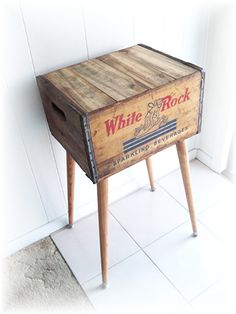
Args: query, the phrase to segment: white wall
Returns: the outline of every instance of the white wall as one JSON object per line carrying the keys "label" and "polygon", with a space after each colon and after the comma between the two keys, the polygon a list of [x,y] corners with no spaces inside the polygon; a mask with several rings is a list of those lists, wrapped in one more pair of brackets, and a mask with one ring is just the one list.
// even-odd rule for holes
{"label": "white wall", "polygon": [[231,180],[235,183],[236,183],[236,128],[235,126],[234,132],[231,143],[230,147],[229,156],[227,163],[227,167],[225,171],[225,175]]}
{"label": "white wall", "polygon": [[236,70],[236,62],[235,58],[236,52],[236,37],[235,33],[236,27],[236,17],[235,2],[219,2],[212,7],[211,12],[208,35],[206,63],[205,65],[206,77],[203,117],[202,130],[197,157],[212,169],[219,173],[226,169],[231,140],[236,122],[235,90],[236,82],[235,72]]}
{"label": "white wall", "polygon": [[[207,10],[202,10],[198,5],[172,1],[132,1],[52,0],[28,1],[4,0],[4,7],[4,47],[4,64],[5,82],[8,96],[3,104],[7,114],[6,125],[7,142],[6,147],[5,170],[11,165],[10,170],[5,173],[7,184],[6,198],[5,211],[5,224],[11,220],[11,226],[7,235],[8,245],[7,252],[12,252],[44,236],[66,224],[66,188],[65,153],[63,149],[50,134],[44,114],[35,80],[35,76],[61,67],[95,57],[101,54],[142,42],[186,60],[204,66],[208,20]],[[130,193],[139,187],[148,183],[145,163],[140,163],[110,178],[110,198],[111,202]],[[76,219],[96,210],[96,188],[78,167],[76,179]],[[156,179],[178,167],[176,153],[174,147],[156,155],[153,159]],[[196,156],[197,141],[196,137],[188,141],[192,159]]]}

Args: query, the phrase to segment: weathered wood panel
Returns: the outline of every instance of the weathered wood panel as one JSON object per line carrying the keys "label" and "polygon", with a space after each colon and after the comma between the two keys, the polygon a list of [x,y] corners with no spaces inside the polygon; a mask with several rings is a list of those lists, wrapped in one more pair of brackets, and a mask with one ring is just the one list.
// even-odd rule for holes
{"label": "weathered wood panel", "polygon": [[75,109],[69,101],[63,94],[59,93],[57,89],[49,82],[41,76],[36,79],[40,88],[41,97],[49,126],[51,132],[54,136],[73,157],[75,161],[79,164],[82,169],[89,177],[94,182],[94,172],[92,168],[89,152],[88,153],[87,141],[85,133],[84,122],[84,114]]}
{"label": "weathered wood panel", "polygon": [[177,79],[190,74],[194,73],[196,70],[195,68],[188,66],[183,63],[180,62],[173,58],[171,58],[165,55],[152,50],[153,49],[148,49],[140,45],[137,45],[132,47],[124,49],[123,51],[126,51],[130,58],[134,58],[138,62],[148,67],[153,67],[153,68]]}
{"label": "weathered wood panel", "polygon": [[145,46],[137,45],[84,62],[52,72],[38,78],[39,85],[50,129],[53,134],[78,163],[93,182],[97,182],[104,178],[120,171],[179,141],[192,136],[199,131],[201,119],[201,105],[203,73],[199,67],[189,64]]}
{"label": "weathered wood panel", "polygon": [[98,59],[118,70],[124,73],[128,73],[134,79],[139,81],[149,87],[152,88],[168,83],[174,80],[174,78],[156,69],[152,66],[146,66],[141,62],[131,57],[126,51],[122,50],[123,51],[119,51],[99,57]]}
{"label": "weathered wood panel", "polygon": [[179,140],[187,138],[197,133],[199,128],[201,76],[201,72],[197,72],[186,77],[126,101],[120,102],[113,106],[103,110],[102,114],[98,113],[90,113],[89,118],[90,130],[97,167],[98,179],[118,172],[160,150],[175,143]]}
{"label": "weathered wood panel", "polygon": [[74,66],[74,70],[78,71],[79,75],[105,93],[117,101],[119,101],[136,95],[143,92],[149,88],[140,82],[134,79],[128,75],[119,71],[108,65],[98,59],[94,59],[79,64]]}
{"label": "weathered wood panel", "polygon": [[89,112],[94,109],[102,108],[112,104],[116,102],[116,101],[81,77],[78,72],[74,70],[74,67],[69,67],[47,74],[45,77],[52,83],[62,92],[69,98],[74,101],[74,102],[81,110]]}

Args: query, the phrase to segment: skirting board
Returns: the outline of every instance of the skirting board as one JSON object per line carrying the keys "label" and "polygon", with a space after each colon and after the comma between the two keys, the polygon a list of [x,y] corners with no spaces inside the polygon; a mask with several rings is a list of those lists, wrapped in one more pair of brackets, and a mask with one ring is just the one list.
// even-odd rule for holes
{"label": "skirting board", "polygon": [[204,164],[210,168],[211,168],[212,162],[212,157],[210,156],[202,150],[200,149],[198,149],[196,153],[196,158]]}
{"label": "skirting board", "polygon": [[[48,236],[52,233],[64,227],[68,222],[67,218],[67,214],[64,214],[56,219],[44,225],[39,228],[33,230],[28,233],[5,245],[3,252],[3,256],[7,256],[12,254],[29,245],[43,238]],[[109,198],[109,202],[112,203],[126,196],[131,193],[135,192],[137,190],[143,186],[138,185],[135,180],[132,180],[127,183],[117,188],[111,192]],[[78,208],[75,208],[75,222],[82,217],[84,218],[86,212],[86,217],[97,210],[97,205],[96,201],[92,201]],[[195,159],[197,155],[197,149],[193,149],[189,151],[189,160]],[[177,169],[176,166],[172,169],[168,169],[168,173],[165,173],[165,175]]]}
{"label": "skirting board", "polygon": [[236,183],[236,177],[235,173],[232,172],[228,170],[224,170],[226,171],[223,171],[223,175],[225,175],[228,179],[234,183]]}

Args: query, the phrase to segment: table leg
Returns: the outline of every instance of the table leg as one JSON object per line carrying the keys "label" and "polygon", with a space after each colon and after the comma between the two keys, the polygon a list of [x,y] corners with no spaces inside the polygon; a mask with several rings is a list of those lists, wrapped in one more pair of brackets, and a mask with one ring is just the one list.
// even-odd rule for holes
{"label": "table leg", "polygon": [[146,163],[149,179],[150,183],[151,191],[155,191],[154,177],[153,174],[152,162],[151,157],[150,157],[146,159]]}
{"label": "table leg", "polygon": [[100,244],[101,263],[102,271],[102,276],[103,286],[105,289],[108,285],[108,179],[103,179],[102,181],[98,182],[97,187],[98,209],[99,226]]}
{"label": "table leg", "polygon": [[75,162],[71,155],[67,152],[66,156],[67,160],[67,183],[68,201],[68,214],[69,222],[68,227],[71,228],[73,227],[74,221],[74,192],[75,174]]}
{"label": "table leg", "polygon": [[177,142],[176,146],[182,175],[185,191],[187,201],[189,210],[192,227],[194,236],[197,236],[197,230],[195,214],[194,205],[193,199],[191,182],[190,175],[190,170],[187,150],[186,143],[185,141],[179,141],[181,142]]}

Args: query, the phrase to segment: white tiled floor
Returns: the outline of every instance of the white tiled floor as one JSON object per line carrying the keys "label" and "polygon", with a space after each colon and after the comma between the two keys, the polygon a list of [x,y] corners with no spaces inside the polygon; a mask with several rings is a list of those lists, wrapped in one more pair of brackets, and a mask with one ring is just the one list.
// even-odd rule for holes
{"label": "white tiled floor", "polygon": [[172,198],[158,185],[155,192],[151,192],[149,187],[140,190],[111,205],[110,210],[112,214],[141,247],[143,247],[149,244],[178,226],[179,225],[189,220],[189,216],[186,210]]}
{"label": "white tiled floor", "polygon": [[[66,228],[53,234],[52,238],[58,248],[64,257],[78,281],[82,284],[100,273],[99,235],[97,214],[93,214],[81,220],[71,229]],[[139,247],[123,229],[111,214],[109,214],[109,262],[110,266],[120,262],[124,259],[138,251]]]}
{"label": "white tiled floor", "polygon": [[[221,176],[211,171],[199,161],[192,162],[191,171],[192,182],[194,198],[196,210],[198,213],[206,209],[219,199],[225,194],[228,194],[229,190],[229,184],[228,180]],[[187,204],[183,184],[181,184],[181,174],[180,169],[179,171],[175,171],[161,179],[159,183],[165,190],[186,208],[187,208]]]}
{"label": "white tiled floor", "polygon": [[191,165],[193,188],[197,210],[199,236],[195,238],[191,236],[191,226],[188,213],[179,170],[168,175],[160,180],[155,192],[151,193],[147,187],[109,206],[109,251],[110,268],[109,273],[110,287],[105,290],[101,288],[99,247],[97,214],[92,215],[78,222],[73,229],[62,229],[51,236],[68,264],[97,310],[112,312],[121,311],[131,312],[132,310],[167,313],[202,313],[209,308],[209,312],[222,313],[226,310],[228,314],[236,311],[236,303],[234,295],[234,286],[236,281],[234,251],[236,237],[234,229],[236,215],[235,197],[232,186],[227,179],[212,172],[198,161],[193,161]]}

